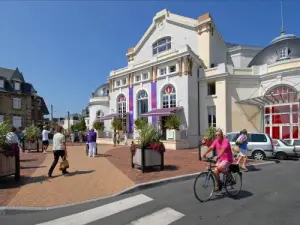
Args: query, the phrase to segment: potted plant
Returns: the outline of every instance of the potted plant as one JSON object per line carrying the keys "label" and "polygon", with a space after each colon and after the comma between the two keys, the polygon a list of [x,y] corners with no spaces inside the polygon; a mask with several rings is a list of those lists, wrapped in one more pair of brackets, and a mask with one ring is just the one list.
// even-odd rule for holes
{"label": "potted plant", "polygon": [[[204,134],[205,136],[201,143],[201,145],[199,147],[199,158],[201,161],[201,156],[204,154],[208,147],[210,147],[209,144],[210,146],[215,139],[216,137],[216,128],[214,127],[208,127]],[[211,157],[215,155],[215,152],[213,151],[209,153],[208,157]]]}
{"label": "potted plant", "polygon": [[117,118],[116,118],[112,120],[111,123],[112,128],[118,132],[119,132],[120,137],[122,136],[123,132],[123,124],[121,119]]}
{"label": "potted plant", "polygon": [[148,124],[147,118],[141,117],[143,118],[139,118],[134,121],[135,126],[135,130],[134,139],[139,139],[140,135],[140,132],[143,127]]}
{"label": "potted plant", "polygon": [[37,147],[36,145],[37,151],[39,151],[39,147],[38,142],[41,133],[39,128],[34,125],[29,125],[31,126],[26,127],[24,135],[25,141],[29,144],[28,148],[29,146],[28,150],[31,150],[32,148],[32,144],[37,143]]}
{"label": "potted plant", "polygon": [[164,167],[164,157],[165,147],[163,143],[161,141],[161,137],[154,126],[149,124],[145,124],[141,129],[139,143],[137,144],[136,145],[133,141],[130,148],[132,159],[132,167],[133,169],[135,165],[141,168],[142,172],[144,172],[145,167],[159,166],[162,171]]}
{"label": "potted plant", "polygon": [[104,128],[104,123],[97,120],[97,122],[96,120],[93,124],[93,128],[98,132],[98,138],[99,136],[99,132],[103,132],[105,127]]}
{"label": "potted plant", "polygon": [[17,181],[20,177],[20,166],[19,149],[17,146],[13,146],[9,143],[8,143],[6,138],[7,134],[11,131],[11,126],[9,123],[3,122],[1,123],[0,124],[0,177],[3,176],[7,176],[14,175]]}
{"label": "potted plant", "polygon": [[175,115],[170,115],[172,116],[167,117],[165,125],[166,130],[166,134],[167,140],[180,140],[180,133],[179,129],[181,122],[179,117]]}

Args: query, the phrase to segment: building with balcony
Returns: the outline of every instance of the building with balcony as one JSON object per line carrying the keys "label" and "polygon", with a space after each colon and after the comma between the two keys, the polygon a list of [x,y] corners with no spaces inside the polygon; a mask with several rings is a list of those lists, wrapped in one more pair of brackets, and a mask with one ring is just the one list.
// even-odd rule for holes
{"label": "building with balcony", "polygon": [[238,131],[245,128],[249,131],[266,132],[274,138],[286,138],[299,136],[298,112],[299,108],[300,60],[300,39],[293,35],[286,34],[282,31],[280,36],[271,41],[270,45],[266,47],[249,46],[225,42],[209,12],[194,19],[174,14],[167,10],[163,10],[155,15],[150,26],[137,44],[127,51],[128,65],[120,69],[111,71],[108,77],[107,96],[94,97],[90,100],[90,118],[95,118],[99,116],[95,111],[100,110],[100,103],[106,102],[100,119],[106,123],[113,118],[122,118],[124,127],[131,135],[134,131],[134,120],[140,117],[147,117],[149,122],[156,126],[166,138],[166,132],[164,125],[166,117],[173,114],[179,115],[181,122],[181,141],[176,142],[173,148],[192,148],[198,145],[200,136],[211,126],[221,128],[225,132]]}

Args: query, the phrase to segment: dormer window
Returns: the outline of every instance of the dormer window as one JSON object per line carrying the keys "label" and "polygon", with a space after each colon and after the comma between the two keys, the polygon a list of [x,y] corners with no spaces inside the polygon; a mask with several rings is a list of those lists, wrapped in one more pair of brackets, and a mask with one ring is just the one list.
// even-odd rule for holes
{"label": "dormer window", "polygon": [[278,60],[288,59],[289,57],[288,58],[289,54],[289,50],[288,47],[284,46],[282,47],[281,47],[277,50],[277,54]]}
{"label": "dormer window", "polygon": [[17,91],[21,90],[20,89],[20,83],[19,82],[15,82],[14,85],[14,89]]}
{"label": "dormer window", "polygon": [[169,36],[164,38],[163,38],[157,41],[152,45],[153,47],[153,55],[156,55],[157,54],[168,50],[171,49],[171,37]]}
{"label": "dormer window", "polygon": [[0,88],[4,88],[4,80],[1,80],[0,78]]}

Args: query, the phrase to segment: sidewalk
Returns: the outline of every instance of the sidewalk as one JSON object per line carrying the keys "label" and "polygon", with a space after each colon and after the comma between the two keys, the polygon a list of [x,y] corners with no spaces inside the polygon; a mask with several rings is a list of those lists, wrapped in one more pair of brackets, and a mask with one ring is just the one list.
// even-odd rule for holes
{"label": "sidewalk", "polygon": [[198,160],[198,153],[197,149],[187,150],[165,151],[165,171],[158,170],[142,173],[139,169],[131,168],[129,147],[122,146],[114,147],[111,145],[98,145],[98,156],[94,158],[87,157],[85,153],[85,145],[68,146],[68,159],[70,163],[69,174],[64,176],[62,175],[57,166],[53,174],[53,178],[48,178],[48,170],[53,160],[53,154],[50,150],[48,154],[38,153],[21,153],[22,165],[21,173],[23,177],[20,183],[16,184],[14,179],[10,179],[0,180],[0,206],[37,207],[48,207],[82,202],[90,199],[102,197],[117,193],[136,184],[187,174],[203,171],[205,167],[205,163]]}

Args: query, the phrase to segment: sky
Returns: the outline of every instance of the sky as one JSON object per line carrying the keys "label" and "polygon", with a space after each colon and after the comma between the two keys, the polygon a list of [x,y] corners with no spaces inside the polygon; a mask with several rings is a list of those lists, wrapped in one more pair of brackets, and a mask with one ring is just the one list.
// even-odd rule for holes
{"label": "sky", "polygon": [[[107,82],[107,78],[111,70],[126,67],[127,63],[126,53],[128,48],[135,46],[151,24],[155,14],[165,8],[173,13],[188,17],[195,18],[205,13],[210,12],[224,40],[228,42],[259,46],[267,46],[271,40],[279,35],[281,27],[280,1],[272,0],[257,1],[242,0],[236,1],[223,0],[147,1],[38,1],[27,1],[0,1],[0,67],[14,69],[18,67],[23,74],[26,81],[33,84],[39,95],[44,98],[49,110],[52,103],[54,111],[54,117],[66,116],[68,111],[72,113],[81,112],[87,105],[93,91],[100,85]],[[296,22],[300,20],[299,10],[300,6],[300,1],[283,1],[283,20],[286,33],[292,33],[300,37],[300,30]]]}

